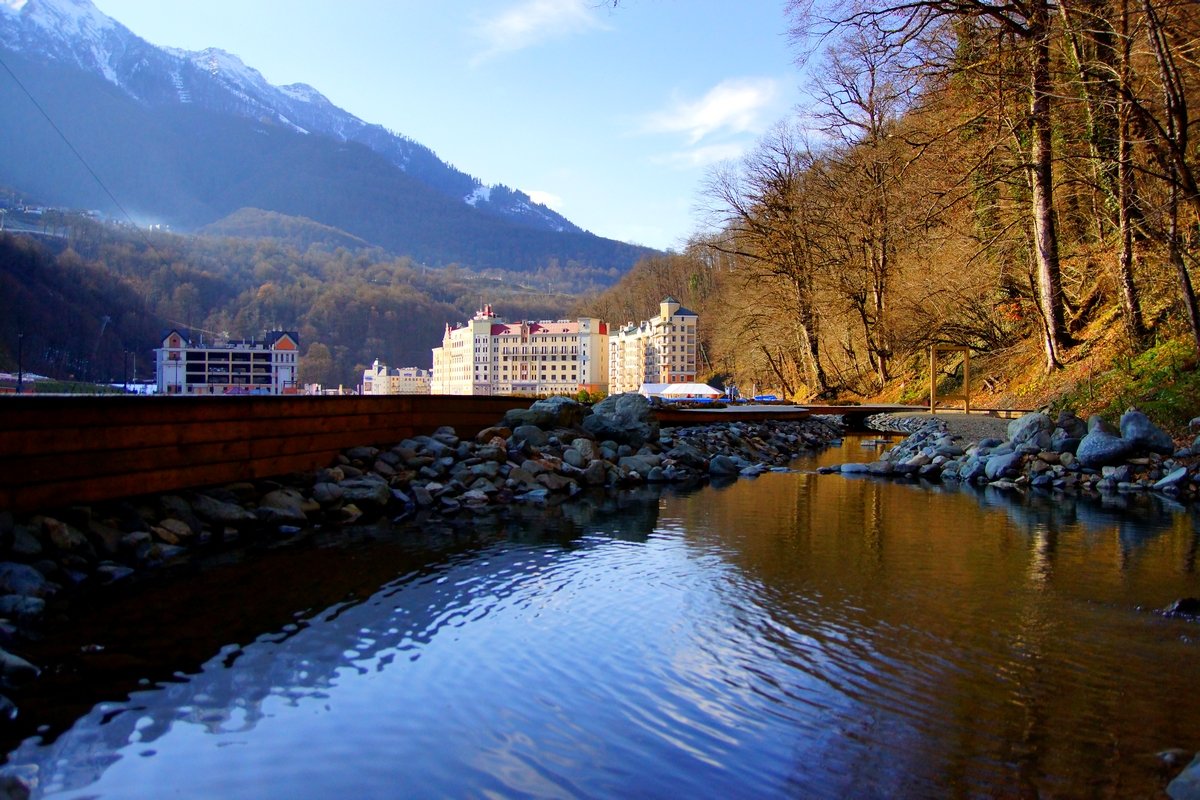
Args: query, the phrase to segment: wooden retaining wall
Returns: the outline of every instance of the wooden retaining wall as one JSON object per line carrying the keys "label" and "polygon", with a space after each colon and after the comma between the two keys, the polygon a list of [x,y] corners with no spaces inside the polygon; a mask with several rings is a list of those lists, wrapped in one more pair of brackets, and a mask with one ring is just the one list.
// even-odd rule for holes
{"label": "wooden retaining wall", "polygon": [[340,450],[357,445],[389,445],[447,424],[464,438],[497,423],[508,409],[531,405],[527,398],[426,396],[404,395],[380,397],[223,397],[37,396],[0,398],[0,510],[22,513],[80,503],[281,475],[328,466]]}

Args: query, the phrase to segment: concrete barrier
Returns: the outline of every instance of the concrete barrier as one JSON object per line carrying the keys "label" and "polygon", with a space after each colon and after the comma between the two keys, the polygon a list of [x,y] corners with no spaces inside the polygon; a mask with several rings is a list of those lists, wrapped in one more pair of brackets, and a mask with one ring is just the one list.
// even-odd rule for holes
{"label": "concrete barrier", "polygon": [[81,503],[282,475],[328,466],[340,450],[357,445],[387,445],[449,424],[464,438],[498,422],[509,409],[531,405],[531,398],[397,395],[377,397],[154,397],[108,396],[6,397],[0,400],[0,510],[22,513]]}

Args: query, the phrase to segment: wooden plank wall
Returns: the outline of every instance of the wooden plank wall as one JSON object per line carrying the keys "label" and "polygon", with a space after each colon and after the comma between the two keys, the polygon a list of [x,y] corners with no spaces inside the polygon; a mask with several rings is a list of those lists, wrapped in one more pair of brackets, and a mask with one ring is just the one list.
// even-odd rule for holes
{"label": "wooden plank wall", "polygon": [[274,476],[328,466],[340,450],[357,445],[392,445],[409,436],[430,432],[449,424],[464,438],[499,422],[507,409],[530,406],[531,398],[398,395],[378,397],[163,397],[31,396],[0,398],[0,510],[22,513],[80,503]]}

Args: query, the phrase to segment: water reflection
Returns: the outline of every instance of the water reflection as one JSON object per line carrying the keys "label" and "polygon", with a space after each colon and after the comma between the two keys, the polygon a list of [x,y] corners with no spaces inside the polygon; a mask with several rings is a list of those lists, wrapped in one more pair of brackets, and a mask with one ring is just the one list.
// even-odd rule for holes
{"label": "water reflection", "polygon": [[701,489],[599,493],[569,504],[475,517],[457,524],[424,520],[417,530],[365,529],[224,565],[116,607],[116,618],[137,623],[105,634],[106,652],[144,656],[147,639],[166,642],[158,658],[179,674],[90,705],[68,726],[23,743],[9,755],[9,768],[37,777],[39,795],[72,797],[453,796],[757,796],[852,797],[1152,795],[1166,781],[1142,755],[1170,746],[1200,749],[1192,722],[1200,707],[1191,690],[1195,652],[1185,624],[1137,612],[1199,589],[1194,570],[1198,528],[1180,509],[1141,495],[1125,510],[1083,500],[816,475],[807,469]]}

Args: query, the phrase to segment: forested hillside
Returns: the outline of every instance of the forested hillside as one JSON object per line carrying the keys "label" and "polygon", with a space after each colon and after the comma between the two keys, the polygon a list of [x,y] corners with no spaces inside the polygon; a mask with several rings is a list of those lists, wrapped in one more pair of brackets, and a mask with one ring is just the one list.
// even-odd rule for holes
{"label": "forested hillside", "polygon": [[364,367],[377,358],[390,366],[430,366],[430,349],[440,344],[445,325],[469,318],[483,300],[510,318],[560,318],[572,300],[570,293],[594,287],[592,271],[555,265],[532,274],[478,273],[456,267],[431,269],[374,249],[329,246],[323,237],[347,241],[345,234],[306,221],[243,211],[229,228],[287,231],[313,244],[299,247],[276,238],[189,237],[118,229],[76,218],[47,220],[47,229],[63,236],[36,238],[0,233],[0,370],[16,370],[18,337],[21,333],[24,369],[53,377],[95,381],[122,380],[129,353],[143,379],[152,377],[152,351],[168,327],[188,329],[210,341],[217,336],[254,339],[271,329],[298,330],[302,346],[301,378],[306,382],[357,385]]}
{"label": "forested hillside", "polygon": [[[1032,408],[1066,392],[1074,400],[1141,402],[1136,387],[1166,373],[1194,383],[1200,324],[1192,278],[1200,248],[1200,5],[1191,0],[1034,0],[1006,3],[948,0],[891,4],[877,0],[818,4],[794,0],[787,5],[797,56],[812,77],[813,106],[772,130],[746,158],[712,171],[701,196],[711,222],[681,255],[647,259],[610,292],[580,309],[606,317],[639,317],[667,292],[699,312],[712,372],[746,385],[771,386],[790,396],[928,398],[927,355],[932,344],[963,345],[975,354],[973,392]],[[1101,377],[1114,369],[1125,373],[1125,389],[1100,398]]]}

